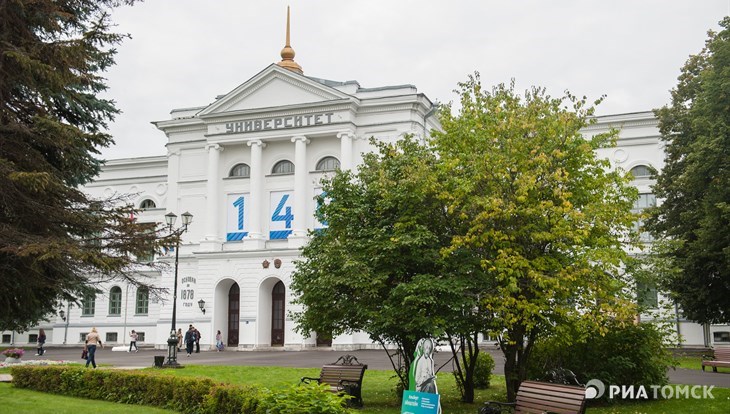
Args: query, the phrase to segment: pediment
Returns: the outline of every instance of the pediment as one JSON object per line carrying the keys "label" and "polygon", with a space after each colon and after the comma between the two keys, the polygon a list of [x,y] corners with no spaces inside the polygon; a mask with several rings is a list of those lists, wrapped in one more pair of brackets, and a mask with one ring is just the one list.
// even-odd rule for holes
{"label": "pediment", "polygon": [[232,91],[220,98],[200,112],[197,116],[202,116],[264,108],[269,108],[282,106],[307,104],[352,98],[349,95],[301,75],[282,68],[277,65],[273,64]]}

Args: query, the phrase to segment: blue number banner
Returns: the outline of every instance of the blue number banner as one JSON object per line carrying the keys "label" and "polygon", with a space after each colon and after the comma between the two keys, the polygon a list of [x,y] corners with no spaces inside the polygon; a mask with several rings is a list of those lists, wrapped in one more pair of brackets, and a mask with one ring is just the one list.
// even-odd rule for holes
{"label": "blue number banner", "polygon": [[438,414],[440,395],[413,391],[404,391],[402,401],[401,414]]}
{"label": "blue number banner", "polygon": [[279,191],[270,193],[270,203],[271,213],[269,227],[269,238],[273,240],[278,239],[286,239],[292,232],[292,227],[294,216],[292,213],[293,198],[294,196],[293,191]]}
{"label": "blue number banner", "polygon": [[239,193],[235,194],[228,194],[226,200],[226,212],[227,216],[226,239],[228,241],[239,241],[248,235],[249,223],[249,214],[248,210],[250,198],[248,193]]}

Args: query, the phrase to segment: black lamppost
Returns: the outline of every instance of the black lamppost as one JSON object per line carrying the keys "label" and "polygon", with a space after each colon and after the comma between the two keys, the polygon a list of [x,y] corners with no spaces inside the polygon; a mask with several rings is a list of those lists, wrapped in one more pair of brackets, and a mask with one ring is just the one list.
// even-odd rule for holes
{"label": "black lamppost", "polygon": [[168,358],[164,366],[170,368],[176,368],[183,367],[177,361],[177,352],[178,340],[176,334],[176,308],[178,277],[178,262],[179,256],[180,236],[187,231],[188,226],[192,221],[193,215],[188,212],[182,213],[182,226],[174,230],[174,226],[177,216],[171,212],[165,215],[165,220],[170,232],[170,236],[176,236],[175,257],[174,284],[173,293],[173,303],[172,314],[171,333],[168,341]]}

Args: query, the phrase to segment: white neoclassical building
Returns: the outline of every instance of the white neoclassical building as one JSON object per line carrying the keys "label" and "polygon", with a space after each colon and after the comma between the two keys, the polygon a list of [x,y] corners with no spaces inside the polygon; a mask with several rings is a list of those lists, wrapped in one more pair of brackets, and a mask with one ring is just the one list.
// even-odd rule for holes
{"label": "white neoclassical building", "polygon": [[[231,349],[300,349],[318,346],[345,349],[374,347],[365,334],[329,338],[323,335],[306,338],[296,332],[287,312],[296,309],[289,291],[290,277],[302,246],[307,243],[307,231],[323,226],[314,219],[320,179],[337,168],[353,169],[362,161],[362,154],[372,150],[368,140],[394,141],[406,133],[425,138],[430,130],[440,128],[432,101],[411,85],[364,88],[354,81],[337,82],[304,75],[300,66],[294,61],[287,28],[287,43],[282,52],[282,61],[269,66],[209,105],[172,110],[170,119],[153,122],[167,138],[167,156],[109,160],[98,179],[84,188],[90,195],[135,194],[135,204],[143,210],[138,220],[163,223],[165,213],[193,213],[193,220],[183,237],[179,252],[177,326],[185,331],[190,323],[201,331],[203,348],[211,347],[218,329]],[[39,328],[45,328],[50,345],[80,345],[92,326],[97,327],[103,339],[110,344],[127,344],[132,328],[140,334],[139,343],[164,348],[171,329],[172,297],[154,301],[146,291],[122,284],[105,283],[95,298],[85,298],[82,306],[67,306],[51,321],[26,333],[2,332],[2,345],[34,343]],[[636,208],[643,208],[654,203],[647,166],[661,169],[664,156],[655,117],[650,111],[597,117],[597,123],[585,129],[587,135],[620,128],[619,147],[600,151],[600,155],[609,158],[613,167],[634,171],[641,196]],[[730,343],[730,326],[701,326],[670,313],[687,346],[701,346]],[[174,266],[162,271],[140,270],[154,285],[173,290]],[[175,253],[151,258],[172,264]]]}

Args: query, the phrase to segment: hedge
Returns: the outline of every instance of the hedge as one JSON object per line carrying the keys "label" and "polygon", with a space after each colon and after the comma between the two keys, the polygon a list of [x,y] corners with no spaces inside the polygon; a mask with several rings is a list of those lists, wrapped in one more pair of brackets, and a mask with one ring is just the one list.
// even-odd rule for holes
{"label": "hedge", "polygon": [[[212,413],[240,414],[285,413],[280,407],[294,403],[308,406],[296,411],[303,413],[345,413],[350,412],[341,405],[346,399],[327,392],[325,387],[293,387],[281,393],[277,393],[279,398],[273,399],[270,391],[253,386],[218,383],[206,378],[189,378],[160,375],[159,373],[88,369],[68,366],[17,366],[11,368],[12,382],[15,387],[62,395],[121,403],[154,406],[186,413]],[[302,404],[302,395],[306,396],[307,404]]]}
{"label": "hedge", "polygon": [[257,387],[217,384],[208,378],[184,378],[140,372],[88,369],[66,366],[44,367],[20,366],[11,368],[14,386],[39,391],[76,397],[130,404],[148,405],[186,413],[256,413],[260,397],[260,391]]}

